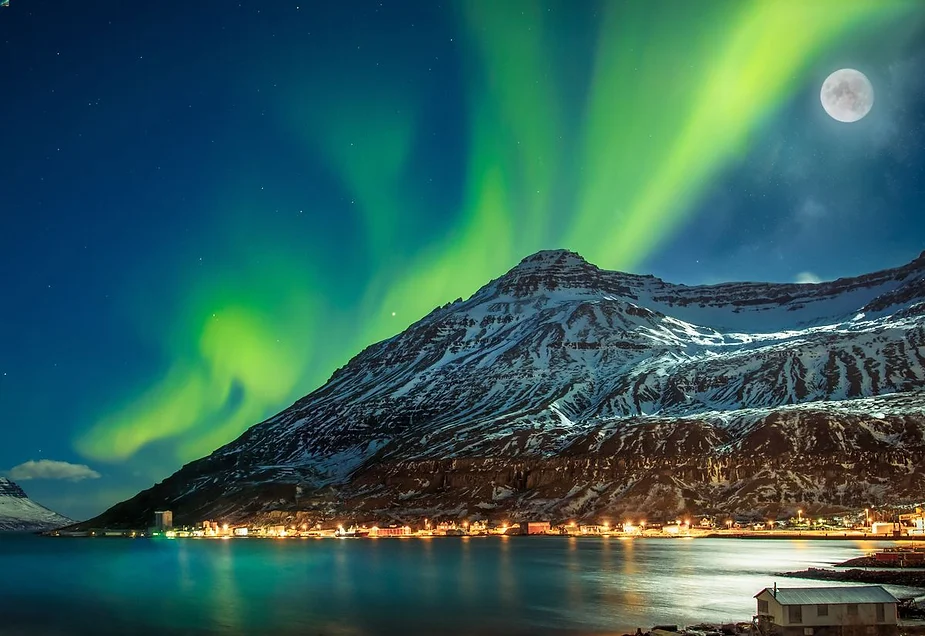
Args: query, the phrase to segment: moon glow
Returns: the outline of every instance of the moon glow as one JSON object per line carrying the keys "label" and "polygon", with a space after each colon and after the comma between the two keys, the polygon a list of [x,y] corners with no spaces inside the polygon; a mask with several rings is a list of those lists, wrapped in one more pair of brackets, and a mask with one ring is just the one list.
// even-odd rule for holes
{"label": "moon glow", "polygon": [[845,68],[835,71],[827,77],[821,88],[820,97],[824,109],[833,118],[841,122],[850,123],[860,120],[870,111],[874,101],[874,93],[872,85],[866,76],[858,70]]}

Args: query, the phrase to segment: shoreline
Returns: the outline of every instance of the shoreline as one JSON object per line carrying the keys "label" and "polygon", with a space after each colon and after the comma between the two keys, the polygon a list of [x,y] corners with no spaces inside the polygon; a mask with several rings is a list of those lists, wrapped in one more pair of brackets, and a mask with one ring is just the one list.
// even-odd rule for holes
{"label": "shoreline", "polygon": [[[641,627],[635,634],[624,628],[618,628],[615,633],[623,632],[621,636],[743,636],[756,633],[753,627],[753,622],[748,621],[718,623],[704,622],[684,626],[676,624],[666,624],[656,625],[643,632]],[[920,621],[904,621],[900,619],[898,625],[899,634],[907,636],[917,636],[925,634],[925,624]]]}
{"label": "shoreline", "polygon": [[805,570],[778,573],[776,575],[791,578],[800,578],[816,580],[894,585],[898,586],[915,588],[925,590],[925,570],[908,571],[897,568],[885,570],[837,569],[809,568]]}
{"label": "shoreline", "polygon": [[[405,535],[366,536],[362,535],[341,535],[312,531],[304,532],[294,531],[283,536],[253,532],[244,535],[228,534],[195,534],[195,531],[177,530],[166,533],[151,534],[145,531],[126,529],[98,529],[78,532],[50,531],[35,533],[39,536],[61,538],[80,538],[215,539],[370,539],[426,539],[441,538],[456,539],[494,537],[548,537],[587,539],[644,540],[683,540],[708,539],[849,541],[908,542],[925,541],[925,536],[912,536],[896,537],[866,533],[800,532],[785,532],[766,531],[742,532],[706,531],[688,534],[643,533],[538,533],[534,534],[485,532],[466,534],[412,533]],[[856,565],[846,561],[845,566]]]}
{"label": "shoreline", "polygon": [[905,542],[910,541],[925,541],[925,536],[920,535],[895,537],[893,536],[864,533],[851,534],[847,533],[821,533],[803,532],[793,533],[771,532],[742,533],[736,534],[724,534],[716,533],[706,535],[702,538],[747,539],[801,539],[824,540],[848,540]]}

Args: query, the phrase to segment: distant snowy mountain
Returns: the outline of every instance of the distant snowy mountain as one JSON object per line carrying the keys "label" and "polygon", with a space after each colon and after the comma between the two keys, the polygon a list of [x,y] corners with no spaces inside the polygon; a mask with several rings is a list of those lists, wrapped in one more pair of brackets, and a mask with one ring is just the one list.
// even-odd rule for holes
{"label": "distant snowy mountain", "polygon": [[75,523],[72,520],[58,514],[32,501],[18,485],[6,478],[0,477],[0,532],[17,531],[41,531],[54,529]]}
{"label": "distant snowy mountain", "polygon": [[667,283],[654,277],[603,271],[568,251],[536,253],[471,297],[438,308],[399,335],[365,349],[320,388],[231,443],[87,524],[146,525],[157,507],[172,507],[179,522],[208,518],[241,519],[273,511],[300,511],[300,518],[364,519],[465,516],[576,518],[626,514],[673,515],[677,512],[764,512],[798,507],[861,507],[889,501],[921,499],[925,473],[925,254],[904,267],[822,284],[739,283],[694,287]]}

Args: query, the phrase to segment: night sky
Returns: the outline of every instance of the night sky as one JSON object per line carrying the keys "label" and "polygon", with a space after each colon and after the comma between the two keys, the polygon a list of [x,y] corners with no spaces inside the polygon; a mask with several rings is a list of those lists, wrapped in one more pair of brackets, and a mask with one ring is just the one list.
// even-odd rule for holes
{"label": "night sky", "polygon": [[[848,276],[904,264],[925,248],[925,5],[920,0],[610,1],[353,2],[176,0],[160,2],[13,0],[0,14],[0,473],[13,477],[38,501],[74,518],[85,518],[163,478],[313,390],[363,347],[401,331],[434,307],[467,295],[538,249],[569,248],[599,265],[695,284],[734,280],[808,281]],[[845,66],[868,75],[877,97],[869,116],[851,125],[829,118],[818,99],[826,75]]]}

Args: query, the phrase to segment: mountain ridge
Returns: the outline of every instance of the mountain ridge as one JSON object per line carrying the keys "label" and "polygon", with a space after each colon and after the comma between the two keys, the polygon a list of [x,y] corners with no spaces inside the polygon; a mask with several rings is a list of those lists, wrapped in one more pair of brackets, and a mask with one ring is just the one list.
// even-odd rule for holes
{"label": "mountain ridge", "polygon": [[5,477],[0,477],[0,532],[33,532],[50,530],[73,524],[73,520],[58,514],[31,500],[20,486]]}
{"label": "mountain ridge", "polygon": [[[672,514],[681,510],[722,511],[726,502],[756,512],[795,505],[852,506],[905,495],[925,483],[916,453],[924,450],[925,372],[925,254],[900,267],[819,284],[737,283],[692,287],[667,283],[655,277],[601,270],[573,252],[552,249],[531,255],[469,297],[439,307],[398,335],[367,347],[334,373],[324,385],[205,458],[184,467],[172,477],[87,523],[138,524],[157,507],[174,507],[178,520],[221,516],[236,520],[273,511],[321,517],[382,517],[511,515],[548,517],[616,515],[628,511]],[[828,457],[821,475],[792,463],[790,455]],[[794,447],[787,438],[810,426],[823,446]],[[448,467],[438,483],[413,471],[422,465]],[[559,466],[561,483],[533,480]],[[849,467],[860,464],[869,471],[851,484]],[[645,455],[641,464],[623,451],[634,446]],[[765,466],[757,468],[750,453],[764,453]],[[468,472],[453,473],[453,463],[464,460]],[[718,466],[711,474],[695,467],[698,462]],[[523,464],[517,476],[500,466]],[[583,456],[586,475],[571,465]],[[893,440],[887,448],[870,441]]]}

